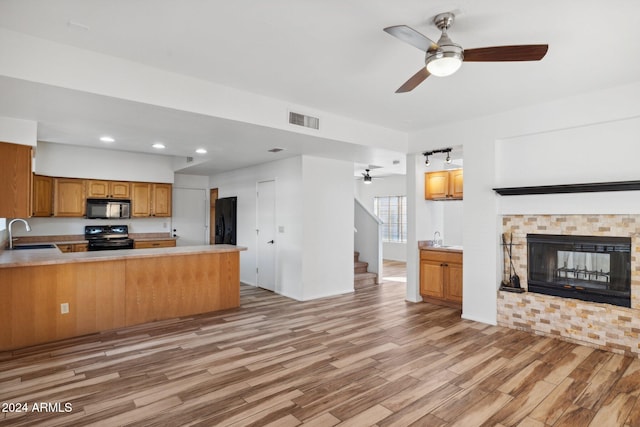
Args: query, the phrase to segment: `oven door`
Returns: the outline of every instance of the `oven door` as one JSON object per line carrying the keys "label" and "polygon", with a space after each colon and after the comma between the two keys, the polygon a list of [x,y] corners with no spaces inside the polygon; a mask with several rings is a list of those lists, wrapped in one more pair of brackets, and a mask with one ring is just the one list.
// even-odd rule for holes
{"label": "oven door", "polygon": [[131,239],[125,239],[103,240],[97,239],[89,241],[88,246],[89,251],[115,250],[124,249],[133,249],[133,245],[134,241]]}

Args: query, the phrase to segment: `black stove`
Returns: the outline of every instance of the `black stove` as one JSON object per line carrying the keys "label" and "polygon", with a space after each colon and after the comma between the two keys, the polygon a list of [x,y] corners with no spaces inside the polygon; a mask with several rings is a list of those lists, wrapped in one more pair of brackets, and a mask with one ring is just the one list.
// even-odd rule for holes
{"label": "black stove", "polygon": [[129,249],[133,249],[134,243],[133,239],[130,239],[128,235],[128,225],[93,225],[91,226],[85,226],[85,238],[88,242],[88,250],[91,251],[108,250]]}

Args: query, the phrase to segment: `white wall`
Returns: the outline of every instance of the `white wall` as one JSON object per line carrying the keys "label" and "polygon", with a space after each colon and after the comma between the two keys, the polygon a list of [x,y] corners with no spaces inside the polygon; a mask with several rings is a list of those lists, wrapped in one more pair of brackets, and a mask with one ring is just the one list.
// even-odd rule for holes
{"label": "white wall", "polygon": [[43,217],[35,217],[27,219],[31,227],[32,231],[28,232],[22,227],[14,227],[14,236],[47,236],[70,235],[84,235],[84,226],[89,225],[120,225],[125,224],[129,226],[129,233],[168,233],[171,229],[171,218],[134,218],[118,220],[95,220],[83,218],[65,218]]}
{"label": "white wall", "polygon": [[354,216],[354,203],[352,182],[353,178],[353,163],[349,162],[308,156],[303,156],[303,198],[304,202],[303,215],[303,282],[302,299],[306,300],[350,292],[354,290],[354,266],[353,262],[354,242],[353,238]]}
{"label": "white wall", "polygon": [[[363,179],[358,179],[355,186],[356,196],[358,199],[369,211],[374,212],[374,198],[377,197],[407,195],[406,175],[392,175],[379,179],[374,179],[371,184],[364,184]],[[406,257],[407,243],[383,242],[383,258],[387,260],[406,261]]]}
{"label": "white wall", "polygon": [[303,214],[303,206],[302,157],[297,157],[267,163],[253,167],[236,170],[212,176],[209,181],[210,188],[218,188],[220,198],[237,196],[238,200],[237,209],[237,246],[244,246],[249,249],[240,253],[240,281],[253,285],[257,284],[256,271],[257,265],[256,240],[257,216],[256,193],[258,181],[276,180],[276,225],[285,231],[276,235],[276,293],[300,300],[304,297],[301,291],[302,280]]}
{"label": "white wall", "polygon": [[[405,152],[407,147],[407,135],[402,132],[343,117],[327,112],[235,89],[199,79],[155,68],[131,61],[50,41],[0,28],[0,75],[20,79],[134,101],[291,131],[295,133],[308,133],[325,138]],[[311,130],[288,123],[287,115],[289,109],[322,118],[322,125],[320,131]]]}
{"label": "white wall", "polygon": [[38,142],[36,158],[36,173],[51,176],[78,178],[88,178],[133,181],[174,183],[174,173],[172,167],[172,158],[168,156],[75,146],[56,143]]}
{"label": "white wall", "polygon": [[0,141],[32,146],[36,146],[37,136],[37,123],[33,121],[27,120],[13,119],[15,118],[0,117]]}
{"label": "white wall", "polygon": [[276,181],[276,225],[279,231],[276,237],[276,277],[275,292],[299,300],[309,299],[346,292],[353,290],[353,212],[352,163],[305,156],[276,161],[212,176],[209,182],[211,188],[218,188],[220,197],[238,196],[237,244],[249,248],[241,253],[240,270],[241,282],[256,285],[257,252],[256,247],[256,191],[258,182],[272,180]]}
{"label": "white wall", "polygon": [[[500,227],[499,212],[526,211],[542,202],[543,196],[519,200],[529,206],[505,207],[509,204],[518,203],[516,199],[497,196],[492,189],[499,181],[501,186],[526,184],[571,183],[566,180],[581,179],[585,182],[611,181],[614,177],[622,179],[640,179],[632,170],[630,158],[637,157],[638,149],[626,142],[637,138],[636,123],[606,124],[612,122],[640,117],[640,82],[629,85],[576,96],[491,116],[436,127],[410,135],[410,151],[414,153],[439,147],[429,145],[424,141],[453,141],[464,146],[465,189],[464,202],[464,240],[463,317],[492,324],[496,323],[496,291],[500,281],[499,244]],[[613,213],[628,208],[630,194],[612,193],[596,196],[597,204]],[[407,299],[416,297],[418,264],[415,255],[409,262]],[[620,157],[626,157],[621,166],[621,171],[612,173],[611,168],[617,168],[617,163],[610,163],[610,154],[602,154],[612,147],[616,147]],[[573,202],[589,200],[590,196],[579,195],[569,198]],[[542,169],[550,170],[553,178],[543,177]],[[412,217],[417,233],[423,232]],[[559,160],[551,159],[556,152],[560,153]],[[508,139],[513,146],[505,149]],[[558,196],[553,202],[560,202],[563,198]],[[598,158],[606,159],[604,163],[598,163]]]}

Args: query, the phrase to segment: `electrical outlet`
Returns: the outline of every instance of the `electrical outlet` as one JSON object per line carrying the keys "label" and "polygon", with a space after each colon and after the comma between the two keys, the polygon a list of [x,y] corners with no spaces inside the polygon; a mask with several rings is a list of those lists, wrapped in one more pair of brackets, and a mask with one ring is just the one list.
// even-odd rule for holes
{"label": "electrical outlet", "polygon": [[69,312],[69,304],[67,303],[62,303],[60,306],[61,314],[68,314]]}

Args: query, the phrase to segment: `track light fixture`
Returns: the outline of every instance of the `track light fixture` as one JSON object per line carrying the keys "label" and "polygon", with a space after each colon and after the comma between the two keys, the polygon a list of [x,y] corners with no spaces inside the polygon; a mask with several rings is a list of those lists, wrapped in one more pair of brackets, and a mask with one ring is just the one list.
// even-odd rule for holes
{"label": "track light fixture", "polygon": [[445,161],[446,163],[450,164],[452,161],[450,153],[451,153],[452,149],[453,148],[443,148],[445,149],[440,149],[429,151],[422,153],[425,157],[425,165],[428,166],[430,165],[429,156],[433,155],[437,153],[446,153],[447,155]]}

